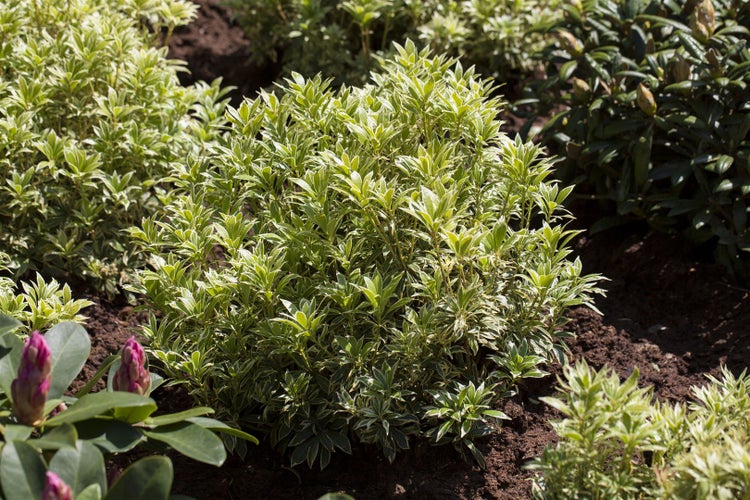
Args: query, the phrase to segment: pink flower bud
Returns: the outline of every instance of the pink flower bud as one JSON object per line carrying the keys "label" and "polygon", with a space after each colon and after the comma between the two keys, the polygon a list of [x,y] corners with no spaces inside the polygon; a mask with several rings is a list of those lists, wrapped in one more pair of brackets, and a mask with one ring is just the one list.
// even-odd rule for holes
{"label": "pink flower bud", "polygon": [[113,379],[113,388],[117,391],[123,391],[145,395],[147,394],[150,387],[150,375],[145,365],[146,360],[144,351],[142,347],[133,336],[127,340],[122,350],[121,357],[121,364]]}
{"label": "pink flower bud", "polygon": [[32,426],[38,425],[42,421],[44,414],[44,409],[51,382],[51,353],[44,338],[38,331],[34,331],[26,341],[22,353],[17,378],[12,381],[11,388],[11,393],[13,401],[13,412],[19,423]]}
{"label": "pink flower bud", "polygon": [[58,475],[50,471],[46,471],[46,477],[45,484],[42,495],[42,500],[72,500],[72,493],[70,487],[60,479]]}

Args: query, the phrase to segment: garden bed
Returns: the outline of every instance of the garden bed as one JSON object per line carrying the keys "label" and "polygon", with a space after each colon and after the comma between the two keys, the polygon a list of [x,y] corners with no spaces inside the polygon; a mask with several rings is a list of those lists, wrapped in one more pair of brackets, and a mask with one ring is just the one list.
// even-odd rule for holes
{"label": "garden bed", "polygon": [[[600,273],[610,280],[603,283],[608,296],[596,299],[601,316],[583,307],[570,310],[569,330],[577,335],[570,343],[573,359],[585,358],[593,367],[612,366],[623,378],[638,368],[642,385],[653,385],[659,400],[687,401],[691,386],[705,381],[705,374],[719,375],[721,363],[738,373],[747,366],[750,333],[746,326],[750,320],[750,291],[730,284],[719,265],[701,262],[679,239],[650,232],[640,225],[623,230],[611,230],[591,237],[583,233],[575,247],[584,264],[584,273]],[[309,470],[304,465],[293,470],[266,442],[251,448],[246,461],[233,458],[217,469],[175,456],[175,480],[173,492],[204,498],[316,498],[327,492],[343,491],[359,499],[396,497],[411,498],[525,498],[530,496],[530,474],[523,466],[556,439],[549,420],[560,416],[538,398],[554,394],[559,367],[551,366],[551,376],[522,384],[518,395],[499,408],[512,418],[495,435],[477,442],[488,463],[484,471],[449,447],[435,448],[425,445],[401,454],[390,465],[378,450],[362,446],[354,448],[352,456],[338,453],[324,471]],[[203,1],[199,16],[189,27],[178,30],[171,41],[171,56],[186,60],[191,73],[184,75],[185,80],[224,77],[224,84],[239,88],[232,95],[234,103],[274,79],[276,67],[256,67],[245,64],[250,48],[240,29],[231,23],[231,16],[212,0]],[[130,307],[111,304],[96,296],[88,297],[97,304],[85,311],[93,344],[92,366],[117,349],[142,320]],[[174,410],[186,408],[191,404],[179,389],[167,388],[154,393],[161,406]],[[590,214],[581,210],[577,215],[580,220],[591,220]]]}
{"label": "garden bed", "polygon": [[[722,362],[738,373],[747,366],[750,336],[746,326],[750,320],[750,292],[727,283],[720,266],[695,261],[678,239],[637,229],[626,233],[602,233],[592,238],[583,236],[576,245],[586,272],[600,272],[611,280],[605,283],[607,295],[596,300],[602,316],[582,307],[570,311],[570,330],[578,336],[570,343],[574,360],[583,357],[595,368],[608,364],[624,377],[638,367],[643,385],[653,385],[657,398],[674,402],[688,400],[690,386],[705,382],[704,373],[719,376]],[[245,463],[234,457],[217,469],[176,456],[174,493],[188,494],[198,498],[244,498],[248,493],[263,498],[316,498],[329,491],[344,491],[360,499],[396,497],[409,498],[526,498],[530,496],[529,473],[523,465],[556,440],[548,420],[559,415],[537,399],[555,393],[555,375],[522,386],[520,395],[505,403],[501,409],[512,418],[498,433],[478,443],[488,462],[486,471],[463,459],[449,446],[438,448],[424,446],[401,455],[390,465],[378,450],[364,447],[355,448],[352,456],[336,454],[330,466],[321,472],[302,466],[290,471],[288,463],[265,443],[251,448]],[[120,307],[90,296],[97,304],[86,311],[93,345],[93,365],[119,348],[139,322],[130,307]],[[178,389],[161,389],[154,395],[162,408],[185,409],[191,404]],[[558,374],[559,367],[548,368]]]}

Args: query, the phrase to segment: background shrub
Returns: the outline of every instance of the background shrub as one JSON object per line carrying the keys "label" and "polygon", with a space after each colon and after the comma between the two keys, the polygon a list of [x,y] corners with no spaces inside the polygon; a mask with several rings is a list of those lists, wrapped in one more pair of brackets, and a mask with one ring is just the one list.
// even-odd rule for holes
{"label": "background shrub", "polygon": [[333,77],[336,83],[360,84],[366,80],[375,56],[384,56],[392,52],[392,42],[403,43],[407,39],[440,53],[461,58],[465,66],[476,65],[479,73],[506,81],[519,79],[519,73],[529,72],[533,63],[530,54],[541,47],[542,37],[531,30],[550,21],[560,1],[516,0],[429,0],[425,1],[403,0],[313,0],[226,0],[225,4],[232,8],[253,45],[255,62],[278,61],[283,67],[284,77],[296,72],[308,77],[320,72],[326,77]]}
{"label": "background shrub", "polygon": [[350,440],[378,444],[390,460],[416,436],[429,436],[433,441],[462,443],[482,460],[471,440],[490,431],[493,420],[504,416],[490,408],[522,378],[542,375],[539,365],[563,350],[565,307],[589,302],[596,277],[581,275],[581,262],[566,260],[574,232],[563,228],[567,215],[560,205],[570,191],[547,180],[552,167],[535,145],[512,141],[499,132],[498,100],[487,97],[493,89],[470,71],[442,57],[430,58],[409,42],[366,87],[333,90],[319,77],[309,80],[294,74],[277,95],[265,93],[228,112],[232,128],[210,158],[189,163],[173,174],[184,195],[173,197],[164,219],[149,218],[132,234],[150,250],[153,270],[141,272],[138,289],[161,315],[152,317],[144,332],[169,376],[186,384],[192,394],[238,423],[268,429],[275,445],[291,451],[291,463],[327,464],[333,450],[350,450]]}
{"label": "background shrub", "polygon": [[0,248],[11,256],[10,268],[18,275],[35,269],[49,275],[86,279],[113,294],[118,284],[126,280],[122,270],[133,265],[133,250],[123,243],[123,230],[155,211],[168,196],[163,181],[171,163],[199,154],[221,120],[222,108],[218,101],[222,91],[216,86],[180,87],[176,75],[179,64],[165,60],[166,49],[149,46],[165,27],[167,31],[190,18],[196,7],[181,0],[162,0],[147,3],[124,1],[73,0],[61,3],[44,0],[13,0],[6,2],[0,14],[0,175],[4,180],[0,193]]}
{"label": "background shrub", "polygon": [[708,376],[711,385],[693,388],[694,403],[673,405],[654,401],[651,388],[643,389],[637,386],[638,370],[622,383],[617,375],[605,369],[595,372],[583,362],[565,367],[565,380],[561,381],[562,396],[543,400],[566,415],[564,419],[552,423],[561,440],[554,448],[549,448],[530,466],[543,474],[535,483],[535,498],[617,498],[720,499],[745,498],[750,488],[750,450],[748,440],[750,428],[750,378],[744,372],[737,378],[724,366],[721,380]]}
{"label": "background shrub", "polygon": [[748,202],[750,194],[750,109],[746,100],[750,80],[750,53],[747,46],[750,35],[750,3],[731,0],[671,1],[613,0],[570,2],[565,7],[565,16],[552,28],[558,39],[546,48],[541,59],[548,61],[548,78],[536,84],[534,101],[540,114],[557,113],[542,130],[542,141],[563,157],[558,173],[567,182],[578,182],[582,191],[598,199],[612,201],[611,218],[600,222],[594,230],[635,219],[646,219],[659,230],[682,231],[690,240],[715,247],[718,259],[741,277],[747,278],[750,238],[748,227]]}

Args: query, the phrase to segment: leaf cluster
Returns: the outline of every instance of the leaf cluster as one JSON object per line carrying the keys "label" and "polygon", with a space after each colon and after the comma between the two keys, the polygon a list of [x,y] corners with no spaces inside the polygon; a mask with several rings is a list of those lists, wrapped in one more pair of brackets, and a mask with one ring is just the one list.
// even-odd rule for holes
{"label": "leaf cluster", "polygon": [[0,18],[0,131],[0,247],[11,256],[10,267],[17,277],[33,270],[68,280],[85,280],[113,294],[128,279],[124,271],[138,263],[131,249],[124,244],[124,230],[157,210],[169,193],[163,178],[170,164],[201,152],[203,141],[209,140],[222,115],[219,84],[182,87],[176,77],[180,64],[166,60],[166,48],[151,47],[154,35],[148,30],[188,21],[191,11],[183,0],[105,2],[97,0],[71,0],[63,3],[44,0],[12,0],[4,3]]}
{"label": "leaf cluster", "polygon": [[746,498],[750,487],[750,449],[748,441],[750,426],[750,378],[744,372],[737,377],[723,366],[721,380],[708,376],[710,385],[693,387],[693,402],[688,405],[654,402],[652,388],[638,388],[638,370],[624,381],[607,369],[596,371],[583,362],[565,367],[564,380],[560,380],[561,396],[543,399],[566,417],[552,424],[561,441],[529,465],[542,474],[535,481],[535,498],[618,498],[717,499]]}
{"label": "leaf cluster", "polygon": [[[0,449],[0,488],[3,498],[41,498],[46,470],[54,472],[69,485],[76,499],[167,498],[172,484],[172,463],[167,457],[153,456],[142,459],[129,466],[109,488],[105,466],[105,457],[128,452],[139,446],[160,451],[171,448],[193,459],[216,466],[221,465],[226,457],[224,444],[217,434],[224,433],[231,437],[257,442],[253,437],[205,415],[213,412],[211,408],[198,407],[178,413],[154,416],[157,406],[153,399],[145,395],[111,391],[111,380],[119,365],[119,355],[113,355],[104,362],[95,377],[79,389],[75,397],[68,395],[65,391],[81,370],[90,352],[90,339],[82,326],[72,323],[58,323],[46,333],[45,338],[52,354],[52,380],[45,409],[46,418],[36,427],[19,424],[12,415],[11,384],[18,370],[24,342],[14,333],[21,324],[8,316],[0,316]],[[110,387],[105,392],[89,393],[90,388],[109,370]],[[152,374],[152,388],[159,387],[160,378]]]}
{"label": "leaf cluster", "polygon": [[716,249],[716,257],[740,278],[747,278],[750,243],[748,220],[750,189],[750,108],[746,102],[750,78],[750,8],[747,2],[732,0],[675,1],[626,0],[568,1],[564,16],[549,31],[555,36],[540,57],[547,62],[547,78],[536,83],[528,92],[533,96],[517,104],[532,104],[539,114],[556,113],[541,131],[542,141],[562,156],[559,172],[561,179],[579,184],[584,192],[596,198],[609,201],[608,217],[594,227],[594,231],[635,219],[646,219],[657,229],[683,232],[690,240]]}
{"label": "leaf cluster", "polygon": [[[54,279],[46,281],[38,273],[34,282],[20,282],[20,291],[18,284],[9,278],[0,276],[0,314],[19,320],[27,331],[40,330],[46,329],[55,324],[66,321],[81,322],[86,318],[79,311],[93,304],[87,299],[73,299],[71,289],[67,284],[61,285]],[[0,275],[8,270],[5,265],[9,259],[6,254],[0,253]]]}
{"label": "leaf cluster", "polygon": [[565,308],[590,302],[598,277],[581,275],[581,261],[568,259],[568,243],[576,232],[564,228],[568,215],[561,205],[570,192],[548,179],[553,167],[537,146],[506,138],[495,115],[500,104],[489,84],[451,60],[430,55],[407,42],[365,86],[331,89],[319,76],[308,80],[295,73],[276,94],[266,92],[228,112],[231,127],[211,156],[186,164],[172,174],[178,188],[162,219],[151,217],[130,232],[149,254],[153,268],[140,273],[135,287],[157,312],[143,330],[170,377],[185,383],[193,395],[234,422],[270,431],[273,443],[291,453],[291,463],[327,464],[334,450],[350,451],[351,440],[377,444],[391,460],[415,438],[429,436],[436,442],[453,442],[474,452],[473,439],[485,433],[501,415],[491,407],[522,378],[542,375],[540,366],[563,351]]}
{"label": "leaf cluster", "polygon": [[225,0],[225,4],[231,7],[254,48],[253,57],[258,64],[269,61],[281,63],[285,77],[294,72],[310,77],[319,72],[326,77],[334,77],[336,83],[360,84],[365,81],[376,57],[385,57],[392,52],[392,42],[403,44],[409,39],[436,52],[460,58],[465,66],[476,65],[478,72],[504,80],[518,79],[518,73],[532,70],[530,54],[541,47],[542,38],[536,31],[552,19],[560,1],[518,0],[431,0],[425,1],[403,0],[388,1],[384,0]]}

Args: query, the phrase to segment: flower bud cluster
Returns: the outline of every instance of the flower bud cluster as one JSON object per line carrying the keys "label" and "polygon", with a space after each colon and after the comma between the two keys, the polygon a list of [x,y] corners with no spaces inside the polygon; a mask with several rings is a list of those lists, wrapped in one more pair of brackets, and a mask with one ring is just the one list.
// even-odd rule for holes
{"label": "flower bud cluster", "polygon": [[[39,331],[34,331],[25,342],[16,378],[11,382],[11,395],[13,403],[13,414],[20,424],[31,426],[38,426],[44,419],[44,410],[52,379],[52,354],[44,337]],[[120,367],[113,378],[113,389],[120,391],[125,391],[142,395],[147,395],[150,388],[150,376],[146,364],[145,352],[134,336],[126,341],[122,350]],[[62,403],[53,411],[53,415],[66,410],[66,405]]]}
{"label": "flower bud cluster", "polygon": [[146,360],[145,353],[142,347],[133,336],[127,340],[122,350],[121,363],[119,368],[113,380],[113,388],[117,391],[124,391],[143,395],[147,395],[150,388],[150,375],[146,367]]}
{"label": "flower bud cluster", "polygon": [[13,412],[19,423],[31,426],[37,425],[42,421],[44,414],[44,409],[51,382],[51,369],[52,363],[50,350],[44,338],[38,331],[34,331],[26,341],[22,353],[17,378],[11,382],[11,394],[13,402]]}

